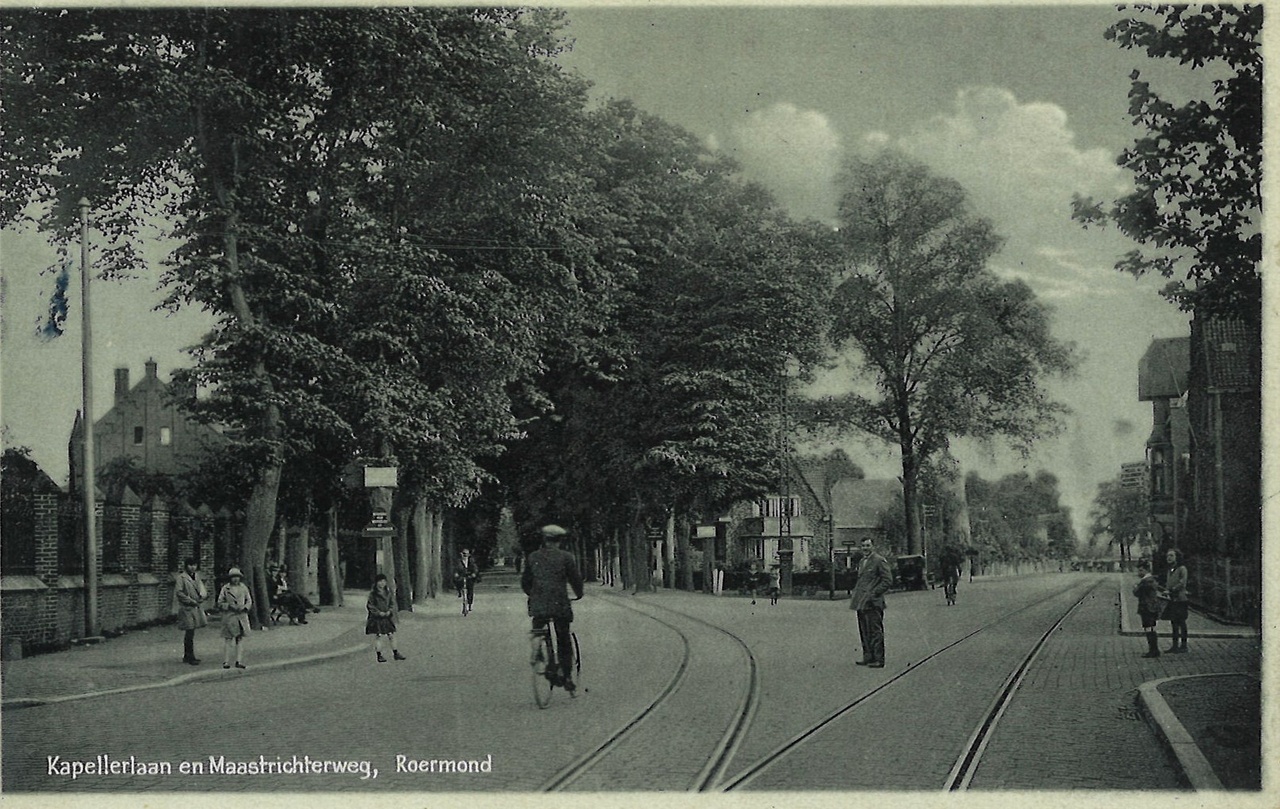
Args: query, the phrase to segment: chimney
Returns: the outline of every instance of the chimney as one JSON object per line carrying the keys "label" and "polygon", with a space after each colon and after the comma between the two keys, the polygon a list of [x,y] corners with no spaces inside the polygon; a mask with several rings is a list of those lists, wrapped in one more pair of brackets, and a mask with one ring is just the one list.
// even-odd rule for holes
{"label": "chimney", "polygon": [[129,370],[127,367],[115,368],[115,403],[120,404],[128,394],[129,390]]}
{"label": "chimney", "polygon": [[157,365],[153,358],[147,361],[145,365],[146,372],[146,378],[149,380],[157,379]]}

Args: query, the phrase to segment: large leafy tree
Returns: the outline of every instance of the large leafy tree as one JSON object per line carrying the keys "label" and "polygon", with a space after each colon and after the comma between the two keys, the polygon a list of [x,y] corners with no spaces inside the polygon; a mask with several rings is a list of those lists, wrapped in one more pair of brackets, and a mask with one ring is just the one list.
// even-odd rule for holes
{"label": "large leafy tree", "polygon": [[[448,262],[409,207],[428,193],[410,166],[435,159],[459,177],[484,174],[487,144],[473,136],[491,122],[479,109],[504,108],[507,122],[520,120],[519,92],[547,50],[546,24],[521,25],[521,14],[504,10],[422,9],[227,10],[202,8],[149,11],[17,11],[3,17],[5,161],[4,220],[17,220],[30,202],[43,203],[64,214],[53,226],[68,234],[67,201],[84,195],[94,201],[97,227],[111,239],[99,262],[106,273],[127,272],[153,216],[172,223],[181,246],[172,269],[173,305],[200,305],[218,315],[218,325],[197,351],[193,376],[217,392],[200,406],[201,415],[232,427],[236,472],[248,489],[242,563],[253,571],[260,606],[266,607],[263,555],[273,527],[282,472],[290,458],[340,455],[353,449],[412,454],[426,441],[446,447],[451,462],[434,465],[437,491],[465,487],[477,441],[458,440],[456,425],[464,424],[493,446],[494,425],[502,426],[501,398],[476,396],[466,381],[431,387],[416,370],[439,365],[441,344],[453,346],[452,370],[468,366],[475,345],[510,337],[505,353],[490,351],[475,363],[474,381],[500,364],[505,379],[531,355],[525,329],[485,335],[503,305],[520,297],[485,268]],[[489,190],[525,207],[515,219],[527,221],[546,212],[531,209],[546,191],[533,181],[504,186],[500,177]],[[437,320],[470,326],[478,309],[484,316],[461,345],[448,328],[414,353],[396,352]],[[381,298],[414,323],[384,338],[377,329],[397,320],[375,306]],[[542,297],[511,312],[517,323],[540,322]],[[536,149],[528,130],[503,130],[513,144]],[[509,288],[467,309],[475,289],[500,288]],[[490,204],[486,221],[466,222],[461,229],[502,220]],[[536,272],[526,264],[507,273]],[[456,402],[479,402],[465,412]]]}
{"label": "large leafy tree", "polygon": [[1115,267],[1139,276],[1154,272],[1171,279],[1163,293],[1186,311],[1257,321],[1261,313],[1260,261],[1262,249],[1261,214],[1263,62],[1261,47],[1263,6],[1257,5],[1160,5],[1110,27],[1105,35],[1125,49],[1142,49],[1151,57],[1171,59],[1213,77],[1211,99],[1195,98],[1178,105],[1160,96],[1136,69],[1133,73],[1129,112],[1135,124],[1147,131],[1119,156],[1118,163],[1133,173],[1135,189],[1109,205],[1077,197],[1075,216],[1087,225],[1110,222],[1144,247],[1126,254]]}
{"label": "large leafy tree", "polygon": [[989,222],[971,213],[963,190],[956,182],[933,175],[925,167],[891,151],[852,160],[844,174],[838,232],[846,266],[833,300],[830,336],[837,347],[848,351],[859,373],[853,392],[818,400],[812,414],[818,424],[863,431],[897,446],[901,457],[905,524],[912,554],[922,550],[917,514],[917,489],[922,471],[959,436],[985,440],[1002,437],[1023,448],[1055,428],[1063,407],[1052,400],[1043,386],[1046,379],[1072,370],[1073,351],[1050,334],[1047,312],[1024,283],[1000,280],[986,265],[1001,245]]}
{"label": "large leafy tree", "polygon": [[600,260],[620,286],[609,317],[600,322],[601,361],[588,368],[556,367],[547,375],[557,417],[531,422],[519,497],[534,513],[569,515],[600,537],[619,533],[625,543],[644,521],[659,522],[669,513],[716,509],[735,499],[760,493],[776,479],[778,394],[788,363],[805,370],[821,357],[820,327],[829,283],[814,231],[788,221],[762,190],[742,183],[732,162],[708,152],[692,135],[625,104],[610,104],[595,115],[603,150],[595,187],[610,215],[601,219]]}
{"label": "large leafy tree", "polygon": [[1140,548],[1150,548],[1151,540],[1148,500],[1144,488],[1124,486],[1120,478],[1100,483],[1091,511],[1088,543],[1090,547],[1095,546],[1099,539],[1105,539],[1107,548],[1116,547],[1122,559],[1132,559],[1132,545],[1138,544]]}
{"label": "large leafy tree", "polygon": [[1014,473],[991,483],[972,472],[965,479],[965,491],[973,526],[973,540],[988,559],[1016,560],[1020,559],[1067,558],[1074,553],[1076,541],[1069,511],[1061,505],[1059,483],[1052,473],[1041,471],[1034,474]]}

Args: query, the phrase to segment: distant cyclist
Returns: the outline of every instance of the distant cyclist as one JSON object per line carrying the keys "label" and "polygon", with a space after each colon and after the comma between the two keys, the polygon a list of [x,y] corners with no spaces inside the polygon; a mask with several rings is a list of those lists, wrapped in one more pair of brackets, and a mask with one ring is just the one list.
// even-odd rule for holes
{"label": "distant cyclist", "polygon": [[477,564],[468,548],[461,548],[454,565],[454,574],[453,578],[455,587],[460,598],[465,597],[468,607],[473,606],[474,596],[474,587],[479,579],[479,569]]}
{"label": "distant cyclist", "polygon": [[573,614],[567,590],[571,587],[577,600],[583,597],[583,580],[574,557],[559,546],[568,531],[556,525],[548,525],[541,529],[542,547],[529,555],[525,562],[521,576],[522,589],[528,597],[528,611],[534,630],[545,629],[550,622],[554,628],[556,653],[561,675],[552,682],[572,692],[576,687],[572,680],[573,652],[570,631]]}

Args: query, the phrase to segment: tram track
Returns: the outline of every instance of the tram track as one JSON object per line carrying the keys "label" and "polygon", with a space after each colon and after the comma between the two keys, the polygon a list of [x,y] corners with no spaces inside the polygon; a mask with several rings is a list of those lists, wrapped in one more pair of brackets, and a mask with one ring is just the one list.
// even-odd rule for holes
{"label": "tram track", "polygon": [[[885,692],[908,681],[911,673],[984,632],[998,626],[1013,617],[1070,592],[1075,587],[1068,587],[999,616],[911,664],[879,685],[826,715],[730,778],[724,779],[712,788],[718,791],[733,791],[746,787],[759,776],[826,730],[855,714],[858,709]],[[991,733],[1025,673],[1049,637],[1074,610],[1103,583],[1094,581],[1057,619],[1022,659],[998,690],[997,696],[964,747],[947,781],[946,790],[963,789],[971,778]]]}
{"label": "tram track", "polygon": [[[602,763],[649,720],[653,719],[678,691],[688,676],[693,660],[693,651],[689,633],[671,621],[619,598],[610,598],[614,603],[640,614],[675,632],[682,643],[682,658],[675,672],[655,698],[603,741],[559,771],[541,787],[539,791],[565,791]],[[707,791],[721,778],[737,747],[749,728],[759,702],[759,666],[754,654],[743,639],[730,631],[697,617],[669,609],[665,611],[727,636],[741,649],[747,669],[746,686],[732,717],[688,787],[689,791]],[[654,605],[645,605],[655,610],[667,609]]]}
{"label": "tram track", "polygon": [[[727,637],[740,648],[746,670],[745,684],[723,732],[685,788],[694,792],[727,792],[746,788],[761,775],[829,728],[857,714],[858,709],[893,688],[909,685],[911,673],[1014,617],[1063,596],[1080,587],[1074,584],[1002,614],[912,663],[882,683],[824,716],[731,777],[725,777],[749,730],[760,704],[761,682],[759,662],[746,640],[733,632],[697,616],[667,606],[645,602],[643,608],[620,597],[609,596],[613,603],[638,613],[673,631],[681,641],[682,657],[673,674],[656,697],[598,745],[561,769],[541,787],[539,791],[562,791],[571,788],[576,782],[611,758],[626,741],[658,716],[682,688],[694,663],[694,646],[689,632],[670,618],[703,626]],[[995,698],[962,748],[943,788],[950,791],[966,790],[1003,712],[1046,642],[1071,613],[1104,582],[1090,583],[1052,623],[999,686]]]}

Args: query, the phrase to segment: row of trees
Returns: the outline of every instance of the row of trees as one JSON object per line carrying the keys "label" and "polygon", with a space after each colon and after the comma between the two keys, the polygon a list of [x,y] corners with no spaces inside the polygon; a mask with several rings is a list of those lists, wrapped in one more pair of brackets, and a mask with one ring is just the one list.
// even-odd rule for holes
{"label": "row of trees", "polygon": [[[1071,350],[1050,338],[1044,310],[1023,284],[999,281],[985,265],[1000,244],[989,223],[969,211],[961,187],[891,154],[852,161],[844,176],[839,229],[792,221],[733,165],[686,133],[625,103],[589,105],[586,82],[558,67],[562,19],[556,11],[493,8],[257,9],[173,8],[157,10],[11,10],[0,15],[4,192],[0,214],[9,225],[42,210],[54,241],[72,239],[74,200],[90,198],[105,246],[95,260],[103,277],[125,276],[140,262],[140,243],[159,222],[178,245],[166,274],[169,307],[199,306],[217,318],[182,379],[212,392],[189,406],[196,417],[228,427],[229,447],[198,476],[201,493],[246,511],[242,560],[266,609],[264,555],[279,518],[307,526],[343,497],[342,472],[354,461],[398,465],[396,570],[401,598],[439,588],[438,513],[447,508],[482,502],[493,519],[510,503],[521,530],[548,518],[571,523],[582,537],[615,538],[638,554],[645,523],[693,521],[772,487],[787,393],[838,348],[860,359],[859,393],[815,403],[798,416],[823,430],[867,430],[901,448],[907,528],[918,548],[914,491],[920,476],[957,435],[1030,442],[1052,429],[1059,409],[1044,393],[1042,379],[1071,369]],[[409,545],[435,560],[414,582],[407,565]]]}

